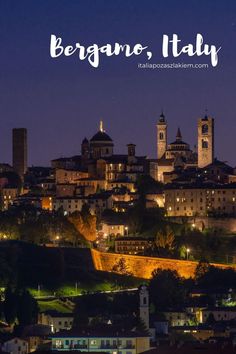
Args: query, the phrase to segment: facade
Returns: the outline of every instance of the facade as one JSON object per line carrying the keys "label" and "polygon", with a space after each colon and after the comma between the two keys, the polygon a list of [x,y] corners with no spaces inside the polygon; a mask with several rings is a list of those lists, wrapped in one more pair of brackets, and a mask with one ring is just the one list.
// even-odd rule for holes
{"label": "facade", "polygon": [[124,236],[126,231],[126,227],[124,223],[120,222],[104,221],[102,223],[102,227],[99,233],[101,232],[104,236],[116,236],[114,237]]}
{"label": "facade", "polygon": [[214,119],[209,117],[207,115],[203,118],[198,119],[198,167],[202,168],[212,163],[214,159]]}
{"label": "facade", "polygon": [[27,341],[17,337],[15,337],[13,338],[8,340],[3,343],[1,347],[1,351],[13,354],[29,354],[28,343]]}
{"label": "facade", "polygon": [[152,243],[151,241],[145,238],[137,237],[120,237],[115,239],[115,251],[116,253],[127,254],[142,254],[149,248]]}
{"label": "facade", "polygon": [[66,331],[57,333],[52,336],[52,350],[62,351],[75,350],[83,352],[99,352],[111,354],[137,354],[141,353],[150,349],[150,340],[149,335],[144,333],[140,333],[133,331],[120,331],[116,329],[111,328],[101,329],[92,330],[92,328],[87,331],[81,331],[82,333],[78,331]]}
{"label": "facade", "polygon": [[88,204],[90,208],[91,213],[95,215],[99,215],[106,209],[112,209],[112,198],[111,194],[105,193],[102,193],[98,194],[93,194],[86,197],[84,196],[62,197],[60,197],[54,198],[53,203],[53,210],[57,211],[58,209],[62,209],[66,214],[70,214],[74,212],[82,210],[81,209],[84,204]]}
{"label": "facade", "polygon": [[12,205],[14,201],[17,197],[19,193],[19,189],[17,188],[8,188],[6,187],[1,190],[2,205],[2,209],[4,210],[8,210],[8,208]]}
{"label": "facade", "polygon": [[230,184],[222,185],[207,184],[195,185],[197,184],[181,185],[181,186],[174,184],[167,185],[164,192],[165,198],[165,208],[168,216],[190,216],[225,215],[232,216],[236,215],[236,186],[235,182]]}
{"label": "facade", "polygon": [[58,168],[57,170],[56,168],[55,175],[56,183],[59,184],[63,184],[76,183],[79,179],[88,177],[88,173],[87,172],[71,169],[66,169]]}
{"label": "facade", "polygon": [[180,311],[177,310],[173,311],[167,311],[163,312],[164,315],[169,324],[169,326],[175,327],[176,326],[186,326],[190,324],[190,322],[193,318],[193,316],[189,314],[184,311]]}
{"label": "facade", "polygon": [[183,172],[185,169],[194,168],[202,168],[213,163],[214,159],[214,119],[205,115],[205,118],[199,118],[198,123],[197,137],[198,145],[198,151],[191,150],[190,145],[183,141],[181,132],[179,128],[176,135],[176,139],[172,143],[168,144],[167,139],[167,123],[164,114],[162,113],[157,124],[157,161],[150,161],[150,167],[151,175],[156,179],[164,183],[168,183],[173,176],[171,174],[177,171]]}
{"label": "facade", "polygon": [[214,320],[217,321],[228,321],[235,320],[236,318],[236,308],[234,307],[214,307],[216,308],[208,309],[203,309],[201,312],[201,322],[204,323],[208,321],[209,316],[213,316]]}
{"label": "facade", "polygon": [[41,313],[40,312],[38,322],[39,324],[48,326],[51,328],[51,332],[55,333],[60,331],[63,330],[69,330],[72,328],[73,322],[73,314],[65,313],[59,313],[55,311],[49,311],[51,312]]}
{"label": "facade", "polygon": [[[52,167],[56,169],[56,177],[57,183],[71,183],[83,181],[86,183],[86,178],[94,180],[93,187],[96,186],[96,181],[101,181],[105,188],[109,188],[113,183],[120,184],[131,184],[131,188],[140,175],[147,173],[149,173],[149,163],[146,156],[136,156],[135,151],[135,144],[127,144],[127,154],[119,155],[114,153],[114,144],[112,139],[105,131],[103,127],[103,122],[100,122],[100,127],[98,132],[89,140],[86,138],[82,141],[81,148],[81,155],[65,158],[56,159],[52,161]],[[86,174],[83,176],[74,176],[75,171]],[[86,184],[85,188],[88,188]]]}
{"label": "facade", "polygon": [[160,116],[159,122],[157,124],[157,158],[160,159],[165,155],[167,148],[167,123],[164,116],[163,111]]}
{"label": "facade", "polygon": [[143,285],[139,288],[139,312],[140,318],[143,322],[144,323],[147,330],[149,330],[150,325],[149,324],[149,294],[147,286]]}
{"label": "facade", "polygon": [[[157,154],[158,158],[156,164],[157,162],[157,179],[162,182],[164,182],[166,172],[167,173],[173,172],[176,169],[183,169],[194,166],[197,166],[197,155],[190,148],[189,144],[183,141],[181,132],[179,127],[178,129],[175,140],[169,144],[167,144],[167,123],[165,122],[165,118],[163,114],[161,114],[159,121],[157,125],[157,134],[158,138],[157,143]],[[154,162],[152,162],[152,172],[156,175],[154,166]]]}
{"label": "facade", "polygon": [[22,181],[25,173],[26,173],[27,169],[27,130],[24,128],[14,128],[12,132],[12,138],[13,158],[13,167],[14,169],[18,174],[21,177]]}

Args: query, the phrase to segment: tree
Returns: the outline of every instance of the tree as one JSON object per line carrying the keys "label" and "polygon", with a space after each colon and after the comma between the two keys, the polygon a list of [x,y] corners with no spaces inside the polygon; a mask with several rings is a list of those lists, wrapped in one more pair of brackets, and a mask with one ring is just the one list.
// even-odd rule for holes
{"label": "tree", "polygon": [[174,249],[174,244],[175,238],[174,233],[171,228],[167,225],[163,230],[158,231],[156,236],[155,243],[158,249],[163,249],[169,251],[173,251]]}
{"label": "tree", "polygon": [[144,221],[145,212],[145,208],[144,204],[139,201],[132,207],[133,208],[128,209],[128,213],[127,217],[128,221],[129,233],[136,235],[140,233],[141,233],[143,227]]}
{"label": "tree", "polygon": [[91,214],[88,206],[86,205],[85,204],[80,212],[75,212],[67,218],[75,227],[79,234],[83,236],[86,240],[90,241],[94,241],[96,238],[96,216]]}
{"label": "tree", "polygon": [[3,308],[5,319],[8,324],[13,324],[15,321],[17,317],[17,308],[18,304],[17,299],[18,301],[17,296],[14,290],[9,286],[8,286],[5,291],[5,298],[3,306]]}
{"label": "tree", "polygon": [[208,325],[212,325],[215,324],[216,321],[214,317],[213,313],[210,313],[206,321],[206,322]]}
{"label": "tree", "polygon": [[132,272],[130,271],[125,258],[120,258],[113,267],[112,270],[113,272],[128,276],[131,276],[132,274]]}
{"label": "tree", "polygon": [[28,290],[24,289],[18,292],[18,305],[17,316],[19,324],[23,326],[32,324],[37,323],[38,307],[37,302],[29,292]]}
{"label": "tree", "polygon": [[209,262],[205,260],[200,260],[196,268],[195,273],[195,280],[197,281],[201,279],[209,270],[210,266]]}
{"label": "tree", "polygon": [[197,279],[199,286],[200,286],[207,289],[218,287],[225,288],[234,288],[236,280],[236,272],[232,269],[221,269],[210,265],[208,270],[200,277]]}
{"label": "tree", "polygon": [[81,304],[81,302],[77,302],[76,306],[75,307],[74,313],[73,328],[77,328],[76,329],[87,327],[89,324],[89,320],[87,308],[85,303]]}
{"label": "tree", "polygon": [[179,277],[178,273],[169,269],[165,270],[157,269],[153,271],[149,286],[150,298],[155,307],[156,311],[161,311],[164,309],[180,307],[184,305],[186,294],[183,279]]}

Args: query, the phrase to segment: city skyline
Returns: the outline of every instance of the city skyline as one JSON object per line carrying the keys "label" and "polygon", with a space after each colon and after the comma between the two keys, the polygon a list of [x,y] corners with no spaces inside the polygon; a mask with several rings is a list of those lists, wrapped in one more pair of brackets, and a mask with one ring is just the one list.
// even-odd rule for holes
{"label": "city skyline", "polygon": [[[162,110],[156,122],[155,127],[155,136],[154,149],[152,148],[154,151],[152,156],[144,153],[144,152],[136,142],[130,140],[125,143],[124,146],[120,146],[118,142],[119,150],[116,149],[117,143],[115,140],[114,142],[113,134],[107,130],[103,120],[99,120],[97,124],[97,130],[94,130],[94,133],[101,131],[108,133],[111,137],[114,143],[114,153],[126,153],[127,149],[127,144],[135,144],[137,149],[138,153],[152,159],[152,158],[156,159],[157,158],[157,132],[156,130],[157,124],[160,118],[164,114],[166,121],[168,129],[167,142],[168,144],[175,140],[177,134],[180,130],[184,141],[186,141],[189,143],[190,147],[193,151],[197,151],[198,147],[198,135],[197,131],[198,127],[198,122],[196,119],[195,130],[193,126],[195,143],[186,140],[184,134],[182,134],[182,128],[178,125],[176,129],[175,134],[173,134],[174,130],[173,125],[169,123],[164,113],[164,110]],[[82,135],[83,137],[78,145],[78,150],[74,153],[67,152],[68,154],[63,153],[55,157],[51,157],[46,165],[49,166],[52,160],[56,158],[68,157],[82,154],[81,153],[81,144],[84,138],[90,139],[94,134],[90,132],[90,133]],[[3,163],[7,163],[12,164],[12,160],[13,156],[12,146],[10,146],[11,152],[11,161],[2,161]],[[206,109],[204,114],[199,118],[203,118],[207,116],[210,117]],[[30,148],[31,150],[30,144],[28,144],[27,154],[31,155],[30,154]],[[28,167],[33,166],[37,166],[37,164],[32,163],[27,165]],[[22,129],[28,129],[26,128],[13,128],[12,131]],[[213,152],[213,158],[219,159],[217,155]],[[223,158],[222,161],[228,163],[228,160]],[[215,150],[218,151],[217,146],[215,146]],[[29,135],[28,139],[31,140]],[[168,133],[171,132],[171,134]]]}
{"label": "city skyline", "polygon": [[[26,127],[29,134],[29,165],[48,165],[52,158],[77,154],[80,149],[80,142],[84,136],[95,133],[100,119],[104,120],[106,129],[113,137],[117,152],[124,152],[125,145],[131,141],[137,145],[137,153],[155,157],[155,127],[162,108],[170,125],[170,138],[174,139],[178,126],[180,126],[184,140],[196,145],[196,135],[193,128],[198,118],[204,115],[206,107],[209,115],[215,118],[216,126],[215,134],[216,156],[236,166],[234,151],[234,130],[236,105],[234,85],[236,52],[233,50],[236,30],[236,4],[232,1],[210,1],[201,3],[193,1],[163,2],[150,1],[137,4],[120,1],[108,3],[102,0],[90,2],[72,1],[68,7],[66,2],[33,2],[26,0],[22,3],[1,3],[1,41],[3,50],[0,57],[1,71],[1,82],[0,113],[4,124],[0,133],[1,161],[11,162],[10,136],[12,127]],[[68,44],[79,40],[86,45],[93,43],[144,43],[155,49],[159,46],[164,33],[169,34],[178,33],[184,43],[192,43],[197,33],[202,33],[206,42],[222,46],[217,67],[205,69],[174,69],[158,70],[138,69],[138,63],[145,58],[102,58],[99,68],[94,69],[85,62],[80,62],[75,58],[65,58],[51,59],[49,53],[50,34],[60,34]],[[181,56],[174,62],[199,63],[210,63],[208,57],[188,58]],[[154,55],[153,62],[162,60]]]}

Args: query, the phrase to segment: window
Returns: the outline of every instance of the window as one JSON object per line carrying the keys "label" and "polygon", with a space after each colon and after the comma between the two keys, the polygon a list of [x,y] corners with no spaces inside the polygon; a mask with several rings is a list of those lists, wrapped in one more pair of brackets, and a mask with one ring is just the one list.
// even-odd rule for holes
{"label": "window", "polygon": [[204,140],[202,140],[202,148],[208,148],[208,141]]}
{"label": "window", "polygon": [[164,139],[164,135],[163,132],[160,132],[159,137],[160,140],[163,140]]}
{"label": "window", "polygon": [[207,134],[208,132],[208,126],[209,125],[205,124],[203,125],[202,126],[202,134]]}
{"label": "window", "polygon": [[96,345],[96,340],[91,340],[91,345]]}

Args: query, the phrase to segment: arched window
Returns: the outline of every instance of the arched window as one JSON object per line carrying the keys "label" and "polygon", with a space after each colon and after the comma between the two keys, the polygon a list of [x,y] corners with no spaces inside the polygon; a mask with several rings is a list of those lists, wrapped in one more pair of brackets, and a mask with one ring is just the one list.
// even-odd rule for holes
{"label": "arched window", "polygon": [[160,132],[159,137],[160,140],[163,140],[164,139],[164,135],[163,132]]}
{"label": "arched window", "polygon": [[208,124],[203,124],[202,127],[202,134],[207,134],[208,132]]}
{"label": "arched window", "polygon": [[147,298],[145,296],[143,299],[143,304],[146,305],[147,303]]}
{"label": "arched window", "polygon": [[208,148],[208,141],[204,140],[202,140],[202,148]]}

